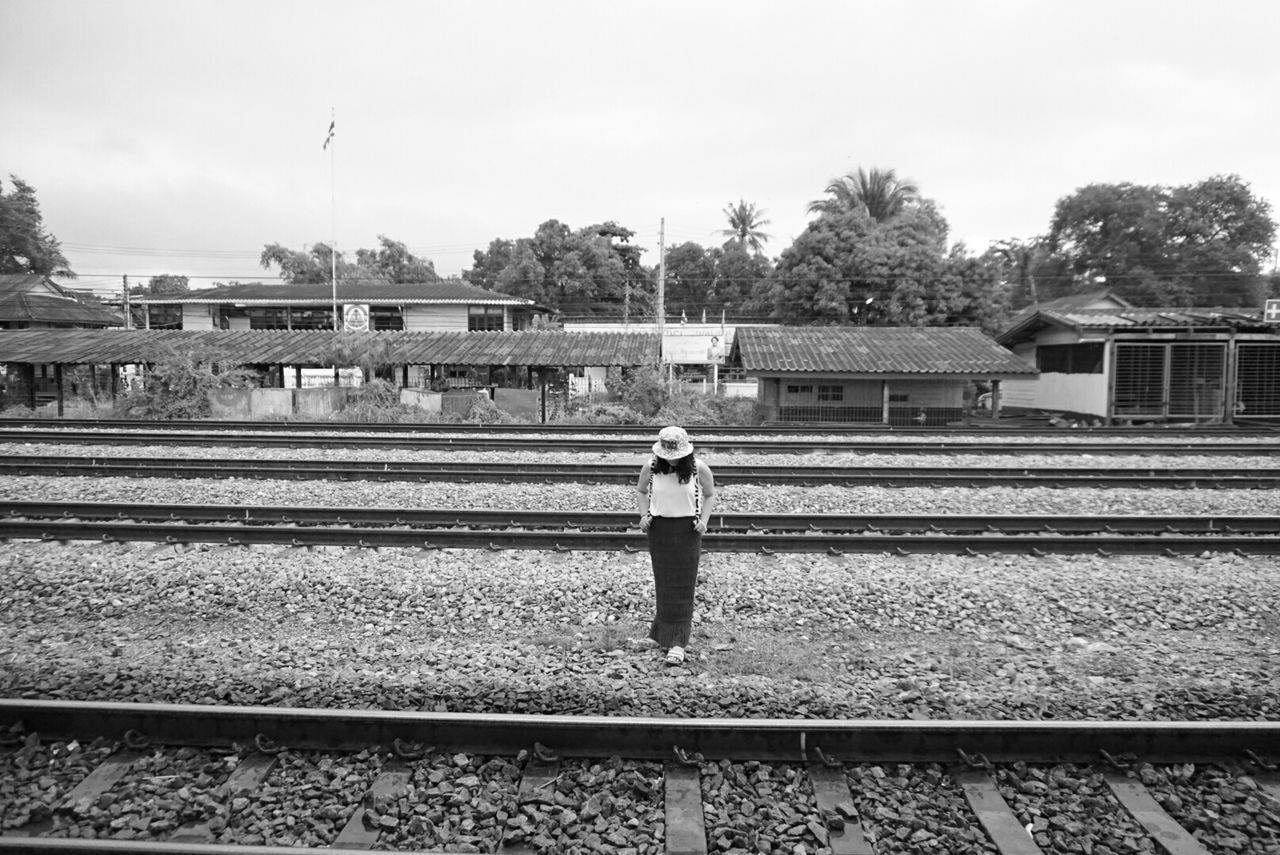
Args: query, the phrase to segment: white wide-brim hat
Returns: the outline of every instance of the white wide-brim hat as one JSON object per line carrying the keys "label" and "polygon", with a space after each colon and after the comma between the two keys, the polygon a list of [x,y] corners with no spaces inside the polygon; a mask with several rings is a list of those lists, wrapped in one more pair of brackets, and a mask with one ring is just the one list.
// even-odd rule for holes
{"label": "white wide-brim hat", "polygon": [[653,454],[667,460],[677,460],[691,454],[694,448],[685,431],[677,426],[668,426],[660,431],[657,442],[652,445]]}

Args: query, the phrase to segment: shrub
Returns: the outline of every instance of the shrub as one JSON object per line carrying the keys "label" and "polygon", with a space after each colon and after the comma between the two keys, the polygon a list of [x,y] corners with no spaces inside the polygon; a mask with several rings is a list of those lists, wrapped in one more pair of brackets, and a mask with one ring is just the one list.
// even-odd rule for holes
{"label": "shrub", "polygon": [[399,388],[386,380],[374,379],[354,389],[345,407],[330,418],[335,421],[362,423],[397,423],[428,422],[431,415],[418,408],[401,403]]}
{"label": "shrub", "polygon": [[146,419],[192,419],[210,416],[210,392],[227,388],[251,388],[257,385],[254,372],[209,357],[196,349],[180,351],[170,346],[146,369],[140,378],[116,402],[114,414],[120,417]]}

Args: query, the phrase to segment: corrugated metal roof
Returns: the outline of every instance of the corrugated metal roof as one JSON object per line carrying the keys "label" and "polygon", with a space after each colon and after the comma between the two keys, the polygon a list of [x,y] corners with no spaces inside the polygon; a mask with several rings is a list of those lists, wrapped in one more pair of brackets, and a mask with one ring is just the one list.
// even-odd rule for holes
{"label": "corrugated metal roof", "polygon": [[80,299],[73,292],[54,283],[49,277],[36,274],[0,274],[0,321],[12,323],[31,323],[70,324],[86,326],[118,326],[123,324],[122,318],[90,298]]}
{"label": "corrugated metal roof", "polygon": [[747,374],[799,372],[851,374],[886,374],[1035,375],[1037,370],[1034,366],[1002,347],[978,329],[950,327],[868,327],[799,327],[738,329],[734,347]]}
{"label": "corrugated metal roof", "polygon": [[656,334],[631,332],[607,333],[580,333],[551,330],[507,332],[396,332],[336,333],[332,331],[251,330],[247,331],[115,330],[16,330],[0,332],[0,363],[26,363],[99,364],[145,362],[161,360],[169,353],[195,351],[205,358],[243,364],[329,365],[328,353],[343,345],[380,348],[389,364],[420,364],[569,366],[633,366],[657,363],[660,343]]}
{"label": "corrugated metal roof", "polygon": [[[533,301],[484,289],[459,280],[444,280],[437,282],[397,284],[339,281],[337,287],[337,300],[344,303],[426,303],[508,305],[533,306]],[[133,298],[138,304],[207,304],[240,303],[247,305],[293,305],[330,304],[334,298],[331,284],[280,284],[255,282],[251,283],[238,283],[165,296],[142,296]]]}
{"label": "corrugated metal roof", "polygon": [[999,334],[998,341],[1007,345],[1026,339],[1040,329],[1052,326],[1081,332],[1085,330],[1165,329],[1207,328],[1235,329],[1266,326],[1260,309],[1239,307],[1091,309],[1057,310],[1042,307],[1038,310],[1021,315]]}

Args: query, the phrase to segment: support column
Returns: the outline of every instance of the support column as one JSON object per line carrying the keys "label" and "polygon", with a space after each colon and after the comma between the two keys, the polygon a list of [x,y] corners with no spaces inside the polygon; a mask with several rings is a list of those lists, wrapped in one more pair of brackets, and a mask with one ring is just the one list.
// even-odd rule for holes
{"label": "support column", "polygon": [[1001,403],[1001,381],[998,379],[992,379],[991,405],[992,419],[997,421],[1000,417]]}
{"label": "support column", "polygon": [[409,388],[409,364],[405,364],[401,366],[401,388]]}
{"label": "support column", "polygon": [[882,388],[881,392],[882,404],[882,423],[886,425],[890,425],[890,389],[888,380],[882,380]]}
{"label": "support column", "polygon": [[120,367],[118,363],[110,363],[110,394],[113,404],[118,396],[119,376]]}
{"label": "support column", "polygon": [[302,366],[296,365],[294,369],[295,388],[302,389]]}
{"label": "support column", "polygon": [[339,368],[336,364],[333,368],[334,387],[338,387],[340,384],[340,377]]}
{"label": "support column", "polygon": [[26,395],[28,408],[34,411],[36,408],[36,375],[34,363],[27,363],[25,372],[27,381]]}
{"label": "support column", "polygon": [[55,376],[57,409],[57,415],[60,417],[64,416],[64,368],[62,363],[55,363]]}

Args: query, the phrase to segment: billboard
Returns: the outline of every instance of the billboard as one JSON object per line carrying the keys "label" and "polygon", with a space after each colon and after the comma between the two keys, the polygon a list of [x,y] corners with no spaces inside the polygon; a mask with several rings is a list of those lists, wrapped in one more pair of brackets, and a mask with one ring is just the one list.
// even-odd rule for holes
{"label": "billboard", "polygon": [[681,330],[664,330],[662,345],[663,361],[676,364],[697,365],[720,365],[724,363],[726,348],[726,338],[722,333],[692,332]]}

